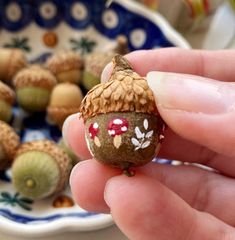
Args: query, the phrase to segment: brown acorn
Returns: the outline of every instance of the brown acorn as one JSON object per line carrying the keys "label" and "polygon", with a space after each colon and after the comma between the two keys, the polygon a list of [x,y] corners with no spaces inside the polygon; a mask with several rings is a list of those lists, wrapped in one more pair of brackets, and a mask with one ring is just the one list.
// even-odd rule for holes
{"label": "brown acorn", "polygon": [[99,84],[88,92],[81,105],[80,111],[85,123],[85,130],[87,143],[90,150],[94,157],[99,161],[105,164],[120,168],[127,171],[130,167],[141,166],[151,161],[156,155],[160,148],[161,142],[163,138],[163,134],[164,124],[157,110],[153,94],[148,85],[146,79],[138,75],[132,68],[127,60],[119,55],[116,55],[113,60],[113,71],[108,82]]}
{"label": "brown acorn", "polygon": [[18,147],[19,147],[20,143],[19,137],[11,126],[2,121],[0,121],[0,170],[4,170],[8,169],[11,165],[13,161],[14,157]]}
{"label": "brown acorn", "polygon": [[59,147],[55,143],[51,141],[45,140],[36,141],[23,143],[17,151],[12,168],[12,180],[14,185],[18,192],[27,197],[34,199],[41,199],[50,196],[63,190],[68,182],[68,180],[71,168],[71,161],[67,154]]}
{"label": "brown acorn", "polygon": [[83,63],[82,65],[82,60],[79,54],[71,51],[66,51],[62,52],[59,52],[53,55],[47,60],[46,65],[49,70],[55,75],[59,83],[66,82],[75,83],[79,83],[81,76],[82,69]]}
{"label": "brown acorn", "polygon": [[22,50],[18,49],[0,48],[0,79],[11,85],[13,77],[18,71],[27,66],[27,61],[25,56]]}
{"label": "brown acorn", "polygon": [[15,101],[15,94],[13,90],[5,84],[4,83],[0,81],[0,120],[7,122],[8,122],[11,120],[12,116],[12,107]]}

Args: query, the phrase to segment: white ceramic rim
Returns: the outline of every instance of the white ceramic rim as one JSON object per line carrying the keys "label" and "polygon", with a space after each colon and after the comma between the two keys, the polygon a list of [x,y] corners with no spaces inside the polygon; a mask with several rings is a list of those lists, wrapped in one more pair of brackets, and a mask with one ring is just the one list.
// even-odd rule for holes
{"label": "white ceramic rim", "polygon": [[149,9],[145,6],[144,5],[132,0],[113,0],[113,1],[127,9],[131,12],[133,12],[146,18],[156,24],[161,30],[165,36],[171,43],[177,47],[188,49],[192,49],[190,45],[184,37],[174,29],[162,15]]}
{"label": "white ceramic rim", "polygon": [[26,224],[22,224],[14,222],[1,216],[0,217],[0,232],[2,232],[13,236],[24,237],[43,237],[64,232],[87,231],[92,231],[102,229],[110,226],[114,224],[113,220],[110,214],[105,215],[99,214],[101,215],[96,218],[88,220],[81,220],[68,217],[56,220],[52,222],[35,225]]}

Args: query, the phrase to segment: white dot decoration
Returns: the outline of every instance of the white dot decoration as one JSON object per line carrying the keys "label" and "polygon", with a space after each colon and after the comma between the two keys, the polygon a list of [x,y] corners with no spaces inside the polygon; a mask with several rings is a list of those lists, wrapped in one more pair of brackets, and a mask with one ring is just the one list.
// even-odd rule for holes
{"label": "white dot decoration", "polygon": [[73,18],[79,21],[84,20],[86,19],[88,15],[88,11],[85,5],[81,3],[77,2],[73,4],[71,8],[71,14]]}
{"label": "white dot decoration", "polygon": [[133,30],[130,34],[130,41],[132,45],[136,48],[141,48],[145,43],[147,38],[146,33],[143,29],[137,29]]}
{"label": "white dot decoration", "polygon": [[117,26],[119,22],[119,18],[116,12],[112,10],[107,10],[103,13],[102,17],[102,21],[105,27],[109,28],[107,29],[112,29],[116,27],[117,27]]}
{"label": "white dot decoration", "polygon": [[20,6],[15,2],[11,2],[13,3],[8,4],[6,8],[6,17],[12,22],[16,22],[20,20],[22,16],[22,12]]}
{"label": "white dot decoration", "polygon": [[57,13],[57,8],[54,3],[47,1],[49,2],[45,2],[42,4],[41,5],[39,10],[40,14],[44,19],[49,20],[55,17]]}

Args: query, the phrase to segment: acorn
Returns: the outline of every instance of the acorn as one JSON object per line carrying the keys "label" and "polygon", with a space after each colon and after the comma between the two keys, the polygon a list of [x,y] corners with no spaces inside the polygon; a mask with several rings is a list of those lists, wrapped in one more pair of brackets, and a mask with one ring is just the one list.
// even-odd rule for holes
{"label": "acorn", "polygon": [[87,89],[85,90],[89,90],[96,85],[100,83],[101,75],[104,68],[112,59],[117,53],[122,55],[127,53],[128,51],[127,42],[127,38],[124,36],[120,35],[117,39],[117,43],[115,48],[111,51],[107,52],[95,52],[90,54],[85,57],[84,62],[84,69],[83,74],[82,85]]}
{"label": "acorn", "polygon": [[102,163],[122,169],[128,175],[132,175],[129,168],[143,165],[151,161],[157,154],[160,148],[163,137],[164,124],[158,112],[153,94],[147,83],[146,79],[134,72],[129,62],[120,55],[116,55],[113,60],[113,71],[108,82],[99,84],[89,91],[82,103],[80,110],[81,116],[84,120],[85,124],[85,134],[88,147],[95,158]]}
{"label": "acorn", "polygon": [[80,161],[78,157],[69,146],[67,146],[63,139],[61,139],[58,144],[58,146],[62,148],[67,154],[71,160],[73,166],[74,166]]}
{"label": "acorn", "polygon": [[55,75],[59,83],[64,82],[76,83],[76,84],[80,82],[82,69],[83,63],[82,65],[82,60],[79,54],[71,51],[65,51],[63,52],[59,52],[53,55],[47,60],[46,65],[49,70]]}
{"label": "acorn", "polygon": [[27,66],[27,61],[25,56],[22,50],[18,49],[0,48],[0,79],[7,83],[7,84],[11,85],[13,77],[14,77],[17,72]]}
{"label": "acorn", "polygon": [[70,115],[78,112],[80,107],[81,102],[83,98],[83,95],[81,90],[77,85],[70,83],[59,83],[53,90],[51,96],[49,105],[47,109],[48,116],[50,120],[59,126],[62,127],[63,124],[66,118]]}
{"label": "acorn", "polygon": [[15,77],[13,82],[16,89],[17,101],[20,106],[24,109],[31,112],[40,112],[46,110],[50,99],[50,95],[53,88],[57,82],[55,77],[49,70],[45,69],[38,65],[33,65],[24,69],[17,73]]}
{"label": "acorn", "polygon": [[57,193],[63,190],[68,182],[69,175],[71,170],[71,161],[65,152],[52,141],[44,140],[39,140],[41,141],[28,142],[21,145],[16,154],[14,162],[12,166],[12,180],[15,187],[19,193],[26,197],[33,199],[42,199]]}
{"label": "acorn", "polygon": [[20,144],[20,140],[14,129],[6,123],[2,121],[0,121],[0,170],[4,170],[8,169],[11,165],[13,161],[16,151]]}
{"label": "acorn", "polygon": [[7,122],[8,122],[11,120],[12,116],[12,108],[15,101],[15,94],[13,90],[5,84],[4,83],[0,81],[0,120]]}

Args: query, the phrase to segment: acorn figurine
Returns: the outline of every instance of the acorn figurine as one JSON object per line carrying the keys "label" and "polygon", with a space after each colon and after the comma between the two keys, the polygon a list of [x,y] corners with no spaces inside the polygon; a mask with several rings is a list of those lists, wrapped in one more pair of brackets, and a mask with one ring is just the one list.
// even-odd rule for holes
{"label": "acorn figurine", "polygon": [[81,76],[82,69],[83,63],[82,65],[82,60],[79,54],[71,51],[68,51],[64,52],[59,52],[53,55],[47,60],[46,65],[49,70],[55,75],[59,83],[66,82],[75,83],[79,83]]}
{"label": "acorn figurine", "polygon": [[68,182],[68,180],[71,168],[71,161],[65,152],[54,143],[54,142],[46,140],[42,140],[40,141],[28,142],[21,145],[17,152],[12,168],[12,177],[13,183],[18,192],[27,197],[33,199],[41,199],[62,191]]}
{"label": "acorn figurine", "polygon": [[63,124],[66,118],[70,115],[79,112],[80,105],[83,98],[83,95],[81,90],[77,85],[70,83],[59,83],[53,90],[51,96],[49,105],[47,109],[47,112],[50,120],[59,126],[62,127]]}
{"label": "acorn figurine", "polygon": [[0,48],[0,79],[10,85],[12,84],[12,80],[15,74],[20,70],[27,66],[27,61],[25,56],[22,50],[18,49]]}
{"label": "acorn figurine", "polygon": [[122,55],[127,53],[128,51],[128,46],[127,38],[124,36],[120,35],[117,39],[116,47],[111,51],[107,52],[95,52],[90,54],[85,57],[84,62],[84,70],[83,74],[82,85],[88,90],[89,90],[96,85],[100,83],[100,80],[102,72],[104,68],[112,59],[117,53]]}
{"label": "acorn figurine", "polygon": [[127,60],[120,55],[116,55],[113,60],[113,71],[108,82],[99,84],[88,92],[81,105],[80,111],[85,123],[85,132],[87,144],[93,156],[99,161],[105,164],[123,169],[127,175],[132,175],[128,168],[144,165],[149,162],[155,157],[159,150],[163,137],[164,124],[157,110],[153,94],[149,87],[145,78],[139,76],[132,68]]}
{"label": "acorn figurine", "polygon": [[0,120],[7,122],[8,122],[11,120],[12,116],[12,107],[15,101],[15,94],[13,90],[5,84],[4,83],[0,81]]}
{"label": "acorn figurine", "polygon": [[14,79],[14,85],[16,89],[17,101],[20,106],[24,109],[31,112],[40,112],[46,110],[50,99],[50,95],[53,88],[57,82],[55,77],[49,70],[45,69],[38,65],[33,65],[18,72]]}
{"label": "acorn figurine", "polygon": [[0,121],[0,170],[4,170],[8,169],[11,165],[13,161],[14,157],[18,147],[19,147],[20,143],[19,137],[11,126],[2,121]]}

